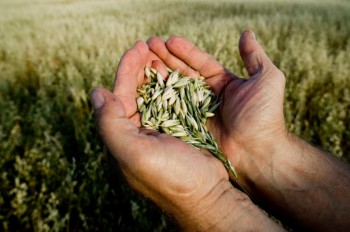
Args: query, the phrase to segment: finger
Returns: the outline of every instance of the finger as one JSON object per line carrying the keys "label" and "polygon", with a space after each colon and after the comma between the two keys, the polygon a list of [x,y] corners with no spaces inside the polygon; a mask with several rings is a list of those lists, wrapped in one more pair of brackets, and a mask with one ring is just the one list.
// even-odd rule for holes
{"label": "finger", "polygon": [[118,161],[129,162],[131,158],[131,154],[139,154],[143,150],[138,146],[130,146],[130,144],[140,143],[145,144],[143,135],[139,134],[139,130],[126,116],[126,112],[123,104],[120,98],[103,88],[96,88],[91,93],[91,100],[93,107],[95,109],[97,129],[103,141],[113,155]]}
{"label": "finger", "polygon": [[152,63],[151,67],[157,70],[159,73],[163,78],[167,78],[169,74],[165,65],[162,61],[158,60],[154,60]]}
{"label": "finger", "polygon": [[140,128],[141,126],[141,114],[138,112],[136,113],[129,118],[129,119],[135,126]]}
{"label": "finger", "polygon": [[120,63],[119,63],[116,75],[116,79],[113,91],[114,93],[118,92],[119,95],[127,96],[136,94],[136,89],[141,86],[144,82],[144,68],[149,60],[149,50],[147,44],[143,41],[137,41],[134,46],[134,47],[125,52],[121,59]]}
{"label": "finger", "polygon": [[199,72],[202,76],[207,77],[211,77],[218,74],[223,74],[225,71],[224,67],[212,57],[207,53],[203,51],[197,47],[191,42],[185,38],[180,36],[174,36],[167,40],[166,45],[167,48],[172,54],[195,70]]}
{"label": "finger", "polygon": [[139,51],[141,60],[141,66],[139,70],[139,73],[137,78],[138,82],[138,87],[140,87],[145,83],[145,79],[144,68],[149,64],[150,64],[152,59],[156,59],[156,57],[153,57],[150,51],[149,50],[148,46],[146,43],[146,42],[140,40],[135,43],[134,48],[135,48]]}
{"label": "finger", "polygon": [[148,59],[146,66],[147,67],[151,67],[153,62],[155,61],[159,61],[162,62],[160,58],[152,51],[150,49]]}
{"label": "finger", "polygon": [[265,52],[261,46],[257,41],[254,34],[252,30],[247,30],[245,31],[244,31],[241,37],[239,42],[239,46],[240,54],[243,60],[245,66],[250,77],[263,72],[271,68],[275,68],[275,67],[268,57]]}
{"label": "finger", "polygon": [[[92,90],[90,96],[91,102],[96,114],[101,115],[99,114],[104,114],[108,116],[113,116],[113,118],[117,119],[122,118],[126,118],[125,108],[120,99],[105,88],[100,87]],[[117,107],[112,107],[111,105],[115,106]]]}
{"label": "finger", "polygon": [[165,43],[161,38],[157,37],[151,37],[147,42],[148,45],[151,51],[152,51],[164,62],[166,66],[173,70],[177,70],[181,73],[185,75],[190,76],[197,77],[198,75],[197,71],[188,66],[187,64],[180,59],[175,56],[170,52],[169,51]]}
{"label": "finger", "polygon": [[141,70],[141,56],[137,48],[133,47],[124,53],[121,59],[116,73],[116,77],[115,84],[113,89],[113,93],[119,96],[137,97],[136,93],[137,85],[138,80],[137,79]]}
{"label": "finger", "polygon": [[144,67],[148,60],[149,51],[146,43],[142,41],[137,41],[134,46],[134,47],[125,52],[120,61],[116,74],[116,79],[115,84],[113,89],[113,93],[118,96],[124,105],[127,117],[130,117],[136,113],[137,109],[136,101],[135,100],[137,96],[137,88],[143,85],[144,79]]}

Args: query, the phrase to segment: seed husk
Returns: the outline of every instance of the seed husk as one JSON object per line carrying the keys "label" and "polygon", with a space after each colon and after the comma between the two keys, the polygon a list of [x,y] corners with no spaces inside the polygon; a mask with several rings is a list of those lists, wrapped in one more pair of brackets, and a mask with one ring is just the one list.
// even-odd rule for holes
{"label": "seed husk", "polygon": [[138,89],[137,107],[141,115],[141,125],[146,128],[160,131],[178,138],[198,149],[206,149],[218,158],[237,180],[237,175],[232,165],[229,160],[225,158],[217,143],[214,138],[210,133],[205,125],[207,119],[215,115],[215,110],[220,106],[220,102],[204,81],[204,77],[196,78],[190,78],[168,68],[167,69],[170,74],[168,79],[164,79],[154,68],[145,68],[145,76],[151,81]]}

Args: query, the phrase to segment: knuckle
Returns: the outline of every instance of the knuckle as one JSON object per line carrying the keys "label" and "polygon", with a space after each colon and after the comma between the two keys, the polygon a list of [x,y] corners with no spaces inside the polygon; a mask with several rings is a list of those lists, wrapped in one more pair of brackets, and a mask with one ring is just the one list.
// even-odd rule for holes
{"label": "knuckle", "polygon": [[171,47],[173,46],[177,46],[177,43],[178,45],[180,41],[184,39],[184,37],[180,36],[172,36],[166,41],[166,45]]}

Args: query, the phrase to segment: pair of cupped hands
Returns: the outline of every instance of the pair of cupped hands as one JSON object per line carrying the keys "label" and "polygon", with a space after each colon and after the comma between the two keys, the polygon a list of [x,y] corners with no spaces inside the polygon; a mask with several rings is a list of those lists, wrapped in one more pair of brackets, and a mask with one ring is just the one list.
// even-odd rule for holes
{"label": "pair of cupped hands", "polygon": [[120,169],[131,187],[153,201],[184,228],[202,230],[219,226],[231,213],[240,214],[235,205],[242,204],[249,208],[253,207],[250,198],[244,193],[233,187],[229,180],[231,178],[222,163],[206,150],[198,150],[174,137],[151,130],[141,128],[140,115],[137,110],[137,89],[147,82],[144,73],[145,67],[151,67],[159,71],[163,77],[169,76],[166,67],[192,77],[204,76],[213,91],[221,99],[221,104],[214,117],[209,121],[207,126],[225,155],[236,169],[239,183],[253,197],[259,195],[250,184],[258,179],[269,166],[269,148],[272,144],[283,143],[287,137],[283,112],[283,104],[285,84],[285,78],[282,72],[273,65],[251,30],[245,30],[239,41],[239,51],[250,78],[242,78],[229,71],[211,56],[183,37],[174,36],[165,41],[158,37],[152,37],[147,42],[137,41],[133,47],[124,53],[118,66],[113,91],[102,88],[95,88],[91,94],[92,104],[95,110],[98,130],[104,143],[117,162]]}

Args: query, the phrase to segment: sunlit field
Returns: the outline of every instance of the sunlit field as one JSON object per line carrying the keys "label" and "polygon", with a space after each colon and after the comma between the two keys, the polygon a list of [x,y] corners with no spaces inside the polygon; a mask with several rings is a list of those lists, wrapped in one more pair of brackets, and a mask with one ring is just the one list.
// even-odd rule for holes
{"label": "sunlit field", "polygon": [[110,1],[39,0],[31,1],[0,0],[0,231],[168,231],[175,226],[156,207],[129,189],[104,153],[103,147],[94,127],[93,114],[89,100],[89,91],[96,86],[112,87],[115,71],[121,55],[139,39],[145,40],[151,36],[158,35],[165,39],[172,35],[183,35],[211,54],[229,69],[243,77],[247,76],[240,58],[237,45],[240,35],[244,29],[251,28],[272,60],[286,75],[285,115],[289,129],[309,142],[330,152],[346,162],[350,162],[350,1],[343,0],[315,1],[277,1],[212,0],[170,1],[161,0],[135,1],[122,0]]}

